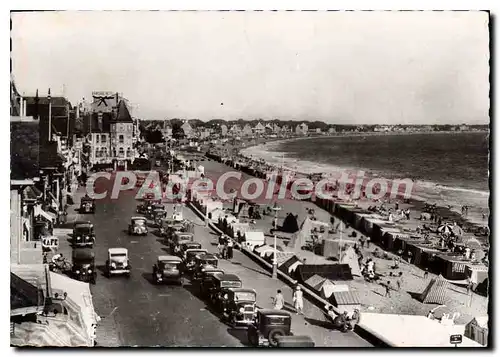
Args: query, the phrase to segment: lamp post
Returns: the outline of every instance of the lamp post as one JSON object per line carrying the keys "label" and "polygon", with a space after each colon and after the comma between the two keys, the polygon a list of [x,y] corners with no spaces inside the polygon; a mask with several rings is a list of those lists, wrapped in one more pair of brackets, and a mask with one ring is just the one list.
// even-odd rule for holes
{"label": "lamp post", "polygon": [[[274,250],[273,260],[272,277],[273,279],[277,279],[277,237],[275,231],[277,227],[274,227]],[[275,212],[274,217],[273,226],[274,226],[274,222],[277,222],[277,218],[278,212],[282,209],[276,205],[271,209]]]}

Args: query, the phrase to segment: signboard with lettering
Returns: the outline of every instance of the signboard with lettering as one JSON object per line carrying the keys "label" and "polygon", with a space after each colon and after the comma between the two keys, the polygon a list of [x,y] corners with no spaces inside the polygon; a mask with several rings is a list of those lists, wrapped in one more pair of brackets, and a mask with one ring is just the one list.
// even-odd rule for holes
{"label": "signboard with lettering", "polygon": [[53,249],[54,248],[58,248],[59,244],[58,237],[54,236],[50,236],[52,237],[44,237],[42,240],[42,247],[47,248]]}
{"label": "signboard with lettering", "polygon": [[462,343],[462,335],[460,334],[450,335],[450,343],[453,344],[457,345],[461,343]]}

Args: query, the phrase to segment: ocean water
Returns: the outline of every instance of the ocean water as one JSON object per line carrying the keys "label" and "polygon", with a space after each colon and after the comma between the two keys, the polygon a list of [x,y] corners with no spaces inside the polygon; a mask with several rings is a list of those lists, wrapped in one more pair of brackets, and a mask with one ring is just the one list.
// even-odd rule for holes
{"label": "ocean water", "polygon": [[403,179],[410,178],[414,183],[412,197],[440,205],[450,206],[455,211],[460,212],[462,205],[469,205],[469,220],[485,223],[489,212],[488,200],[489,196],[489,138],[487,133],[473,132],[475,133],[448,133],[397,135],[378,135],[331,137],[274,142],[249,148],[242,151],[244,155],[262,158],[267,161],[301,172],[326,173],[336,175],[340,172],[350,172],[363,170],[368,177],[373,176],[390,179]]}

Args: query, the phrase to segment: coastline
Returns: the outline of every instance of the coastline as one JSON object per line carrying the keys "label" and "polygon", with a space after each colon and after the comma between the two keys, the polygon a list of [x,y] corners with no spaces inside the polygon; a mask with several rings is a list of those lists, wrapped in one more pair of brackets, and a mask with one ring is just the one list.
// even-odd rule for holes
{"label": "coastline", "polygon": [[[455,187],[429,181],[414,180],[418,187],[421,187],[420,191],[413,195],[410,201],[410,206],[418,210],[423,210],[426,202],[436,203],[441,216],[445,217],[449,217],[450,220],[459,222],[468,228],[472,228],[480,226],[489,226],[489,201],[490,191],[484,191],[471,189],[460,187]],[[328,164],[317,163],[319,169],[309,172],[302,170],[296,166],[292,168],[290,164],[285,162],[286,155],[280,165],[277,159],[274,162],[268,158],[273,153],[271,145],[279,145],[282,143],[297,140],[310,140],[320,138],[332,138],[345,137],[345,134],[337,134],[335,135],[289,138],[278,140],[269,140],[245,147],[238,150],[238,155],[249,160],[264,162],[267,166],[276,167],[280,166],[294,172],[299,176],[307,176],[312,173],[323,172],[327,170],[363,170],[368,178],[380,177],[367,169],[345,168]],[[457,203],[449,199],[445,198],[437,202],[430,198],[427,190],[429,186],[442,192],[447,191],[454,194],[462,194],[461,197],[466,193],[479,195],[483,207],[477,208],[475,212],[464,218],[460,213],[460,208],[449,204]],[[440,132],[419,132],[403,133],[399,132],[381,133],[348,133],[348,136],[363,136],[412,135],[443,134],[450,135],[463,133],[467,132],[445,131]],[[306,163],[312,166],[313,162],[292,159],[302,164]],[[473,133],[488,133],[488,131],[474,131]],[[257,148],[262,150],[259,152],[254,150]],[[470,206],[470,200],[466,203]],[[443,196],[440,192],[438,196]],[[483,201],[487,201],[485,206]]]}

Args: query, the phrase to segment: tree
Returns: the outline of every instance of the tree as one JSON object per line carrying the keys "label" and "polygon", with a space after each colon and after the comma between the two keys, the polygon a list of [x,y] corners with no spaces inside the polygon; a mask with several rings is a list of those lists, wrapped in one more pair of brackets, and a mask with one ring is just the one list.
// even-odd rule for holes
{"label": "tree", "polygon": [[147,131],[145,137],[147,142],[150,143],[156,144],[157,143],[161,143],[165,141],[161,132],[157,130],[153,130],[155,131]]}

